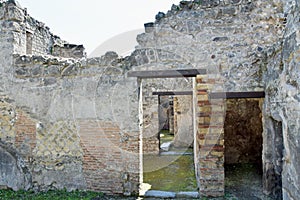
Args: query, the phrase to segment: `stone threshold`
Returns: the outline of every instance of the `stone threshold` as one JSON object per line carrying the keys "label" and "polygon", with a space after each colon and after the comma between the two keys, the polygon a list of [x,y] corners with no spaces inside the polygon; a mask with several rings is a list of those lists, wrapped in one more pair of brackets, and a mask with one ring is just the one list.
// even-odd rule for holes
{"label": "stone threshold", "polygon": [[198,199],[200,196],[198,192],[171,192],[165,191],[153,190],[149,190],[142,196],[145,197],[162,198],[176,198],[193,199]]}
{"label": "stone threshold", "polygon": [[189,152],[179,152],[173,151],[170,151],[166,152],[160,152],[160,155],[193,155],[193,153]]}

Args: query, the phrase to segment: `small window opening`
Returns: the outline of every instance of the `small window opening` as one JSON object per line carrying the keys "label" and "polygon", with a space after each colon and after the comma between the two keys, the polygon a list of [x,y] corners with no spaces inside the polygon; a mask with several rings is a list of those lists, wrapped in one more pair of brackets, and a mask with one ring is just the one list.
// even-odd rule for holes
{"label": "small window opening", "polygon": [[33,34],[29,32],[26,32],[26,54],[32,54],[33,37]]}

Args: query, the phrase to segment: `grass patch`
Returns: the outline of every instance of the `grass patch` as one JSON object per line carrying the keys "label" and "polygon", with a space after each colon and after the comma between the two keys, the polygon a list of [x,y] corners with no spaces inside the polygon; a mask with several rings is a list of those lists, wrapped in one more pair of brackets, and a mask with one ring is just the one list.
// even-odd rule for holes
{"label": "grass patch", "polygon": [[161,144],[164,143],[168,142],[173,141],[174,137],[174,134],[171,133],[167,130],[161,130],[160,133],[160,140]]}
{"label": "grass patch", "polygon": [[0,200],[63,200],[61,199],[68,200],[84,200],[101,199],[101,197],[104,197],[104,194],[99,192],[83,191],[77,191],[68,192],[65,190],[50,191],[46,192],[42,192],[36,193],[32,191],[22,191],[4,190],[0,190]]}
{"label": "grass patch", "polygon": [[181,191],[197,191],[197,186],[194,169],[193,159],[193,155],[186,155],[178,157],[174,156],[167,156],[159,156],[160,159],[148,156],[144,158],[146,162],[143,164],[150,165],[161,165],[164,161],[168,161],[166,166],[162,168],[158,169],[154,171],[149,171],[144,173],[144,182],[150,184],[152,190],[158,190],[178,192]]}

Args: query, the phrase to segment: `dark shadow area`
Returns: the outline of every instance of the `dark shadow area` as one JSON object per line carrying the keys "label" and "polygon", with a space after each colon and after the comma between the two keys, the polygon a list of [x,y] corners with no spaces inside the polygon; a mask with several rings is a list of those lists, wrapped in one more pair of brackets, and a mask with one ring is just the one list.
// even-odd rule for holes
{"label": "dark shadow area", "polygon": [[171,96],[158,96],[159,102],[158,114],[159,122],[159,130],[160,130],[158,138],[159,140],[159,146],[160,150],[168,150],[171,144],[174,139],[174,116],[173,97]]}
{"label": "dark shadow area", "polygon": [[277,200],[283,200],[282,187],[282,180],[283,156],[284,146],[283,141],[283,137],[282,122],[276,120],[272,118],[265,118],[266,126],[265,147],[264,151],[265,157],[265,162],[263,166],[264,174],[263,179],[263,183],[264,193],[271,195]]}
{"label": "dark shadow area", "polygon": [[257,164],[251,164],[247,163],[249,164],[233,164],[225,165],[225,193],[230,195],[238,200],[272,200],[274,199],[263,194],[262,177],[262,172]]}
{"label": "dark shadow area", "polygon": [[225,191],[240,200],[248,200],[271,199],[263,195],[262,173],[262,148],[263,138],[262,134],[263,130],[262,125],[262,117],[259,99],[227,99],[227,107],[224,128],[225,136],[224,134],[225,142]]}

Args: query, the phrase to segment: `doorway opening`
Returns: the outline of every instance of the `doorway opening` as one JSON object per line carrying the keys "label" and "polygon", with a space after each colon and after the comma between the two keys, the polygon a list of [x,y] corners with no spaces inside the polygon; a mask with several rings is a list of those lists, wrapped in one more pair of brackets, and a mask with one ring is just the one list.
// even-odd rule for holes
{"label": "doorway opening", "polygon": [[[188,69],[184,70],[170,70],[148,71],[134,71],[129,73],[129,77],[137,77],[140,91],[140,121],[141,119],[140,151],[142,154],[140,158],[141,162],[141,171],[140,175],[142,188],[139,195],[146,196],[149,191],[161,190],[169,192],[170,197],[175,197],[178,192],[191,192],[194,197],[199,196],[195,170],[193,141],[195,141],[196,133],[196,123],[194,123],[195,114],[194,110],[196,103],[194,100],[196,95],[193,91],[195,83],[195,77],[200,74],[206,74],[206,70],[202,69]],[[170,132],[173,128],[173,136],[169,139],[174,145],[177,138],[179,144],[182,138],[186,139],[186,137],[176,137],[176,129],[175,125],[180,121],[175,119],[176,114],[183,114],[182,110],[176,113],[174,106],[177,96],[187,89],[189,90],[189,101],[191,116],[190,121],[192,126],[186,132],[192,135],[192,142],[187,146],[191,148],[190,152],[183,151],[179,152],[167,151],[162,151],[161,143],[164,141],[161,129]],[[160,121],[158,116],[160,103],[165,100],[169,103],[168,107],[173,103],[173,121],[174,127],[170,126],[172,111],[167,111],[168,119]],[[189,183],[185,186],[182,186],[183,180],[182,175],[186,176],[189,173],[190,177]],[[172,94],[154,94],[158,91],[166,91]],[[167,96],[163,98],[153,97],[154,95]],[[177,124],[179,130],[184,128]],[[183,117],[181,121],[188,120]],[[187,168],[182,170],[182,166]],[[163,186],[159,184],[167,183]],[[149,187],[144,187],[147,183]]]}
{"label": "doorway opening", "polygon": [[144,183],[151,185],[151,190],[159,190],[173,192],[197,192],[197,184],[195,174],[193,142],[194,142],[193,121],[193,106],[192,95],[185,95],[185,92],[180,95],[171,95],[167,93],[157,92],[158,96],[158,126],[159,154],[144,154],[143,159],[143,171]]}
{"label": "doorway opening", "polygon": [[189,148],[192,149],[193,147],[194,136],[193,129],[193,108],[192,95],[189,95],[189,92],[185,93],[182,93],[182,95],[169,96],[163,95],[158,95],[159,103],[158,113],[159,127],[159,133],[160,153],[163,153],[171,150],[171,149],[179,151],[180,149],[185,150]]}
{"label": "doorway opening", "polygon": [[174,122],[175,124],[174,117],[174,97],[172,96],[159,95],[158,98],[158,111],[159,129],[159,133],[158,135],[160,152],[164,151],[168,151],[174,139]]}
{"label": "doorway opening", "polygon": [[227,99],[226,104],[227,108],[224,126],[225,152],[225,191],[235,195],[239,199],[244,197],[251,198],[259,198],[263,195],[262,188],[262,177],[263,173],[262,166],[263,133],[262,118],[262,110],[261,112],[262,99],[254,99],[256,98],[249,99],[243,98],[245,99]]}
{"label": "doorway opening", "polygon": [[33,34],[30,32],[26,31],[26,54],[32,54],[33,44]]}

